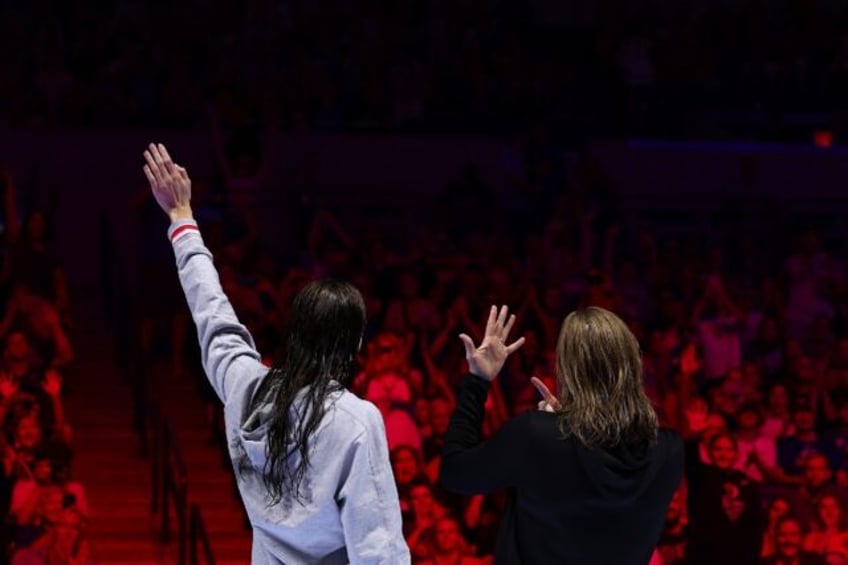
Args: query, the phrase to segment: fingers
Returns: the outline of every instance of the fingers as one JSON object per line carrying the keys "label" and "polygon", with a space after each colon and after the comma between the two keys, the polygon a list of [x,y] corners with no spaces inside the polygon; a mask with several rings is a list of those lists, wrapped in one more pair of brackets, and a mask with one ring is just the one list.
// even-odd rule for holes
{"label": "fingers", "polygon": [[538,402],[537,407],[539,411],[550,412],[556,412],[555,407],[550,404],[544,400],[542,400]]}
{"label": "fingers", "polygon": [[497,307],[493,305],[490,309],[490,311],[485,330],[484,336],[492,335],[495,330],[496,325],[497,313]]}
{"label": "fingers", "polygon": [[463,343],[465,347],[466,353],[467,358],[471,356],[476,348],[471,337],[463,333],[458,336]]}
{"label": "fingers", "polygon": [[[163,184],[167,176],[178,176],[188,179],[184,169],[175,164],[163,144],[158,144],[150,143],[144,154],[145,159],[149,168],[149,172],[158,184]],[[144,174],[148,174],[147,169]]]}
{"label": "fingers", "polygon": [[154,161],[161,170],[164,171],[164,158],[161,153],[157,144],[150,143],[148,149],[152,156]]}
{"label": "fingers", "polygon": [[187,171],[184,167],[180,166],[176,166],[176,169],[179,175],[184,181],[188,181],[189,177]]}
{"label": "fingers", "polygon": [[501,337],[505,341],[509,334],[516,320],[516,316],[514,314],[510,316],[504,328],[503,328]]}
{"label": "fingers", "polygon": [[509,309],[507,305],[502,305],[499,310],[496,305],[492,305],[490,309],[489,317],[487,321],[485,335],[504,339],[513,325],[515,316],[509,317]]}
{"label": "fingers", "polygon": [[143,168],[145,174],[149,182],[152,186],[154,186],[158,183],[152,172],[150,166],[146,164]]}
{"label": "fingers", "polygon": [[543,399],[548,400],[552,398],[555,398],[543,381],[533,375],[530,380],[532,385],[534,386],[543,398]]}
{"label": "fingers", "polygon": [[153,154],[150,149],[149,149],[144,152],[144,156],[147,163],[147,167],[154,178],[157,184],[161,184],[162,180],[162,172],[159,167]]}
{"label": "fingers", "polygon": [[496,327],[499,331],[499,335],[503,338],[503,331],[505,324],[507,320],[508,311],[508,307],[505,305],[503,305],[500,310],[496,323]]}
{"label": "fingers", "polygon": [[521,337],[514,342],[510,345],[506,347],[506,351],[508,355],[513,353],[523,346],[525,342],[525,338]]}
{"label": "fingers", "polygon": [[560,408],[560,403],[556,396],[550,391],[543,381],[534,376],[530,380],[533,385],[544,399],[540,402],[543,402],[555,410]]}
{"label": "fingers", "polygon": [[170,175],[176,175],[177,171],[176,166],[171,158],[164,145],[160,143],[158,146],[159,152],[163,160],[163,163],[166,170]]}
{"label": "fingers", "polygon": [[159,145],[161,144],[152,143],[152,142],[148,144],[148,149],[157,161],[161,161],[161,155],[159,149]]}

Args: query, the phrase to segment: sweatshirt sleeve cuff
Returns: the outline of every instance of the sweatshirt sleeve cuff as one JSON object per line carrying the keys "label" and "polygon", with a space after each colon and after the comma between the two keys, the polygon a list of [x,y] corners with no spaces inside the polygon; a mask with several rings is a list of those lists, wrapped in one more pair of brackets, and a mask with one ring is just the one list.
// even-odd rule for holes
{"label": "sweatshirt sleeve cuff", "polygon": [[491,382],[486,380],[471,373],[467,373],[465,379],[468,383],[471,388],[483,393],[487,394],[492,385]]}
{"label": "sweatshirt sleeve cuff", "polygon": [[200,235],[199,229],[196,221],[192,219],[184,219],[176,221],[171,224],[168,230],[168,237],[173,246],[180,240],[191,235],[191,234]]}

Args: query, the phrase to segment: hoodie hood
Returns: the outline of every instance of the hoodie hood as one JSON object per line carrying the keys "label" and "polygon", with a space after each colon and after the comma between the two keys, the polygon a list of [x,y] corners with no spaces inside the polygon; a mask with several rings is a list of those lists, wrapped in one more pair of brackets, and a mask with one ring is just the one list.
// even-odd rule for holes
{"label": "hoodie hood", "polygon": [[[272,388],[267,393],[262,401],[253,412],[249,413],[239,431],[239,435],[247,457],[254,468],[263,469],[267,460],[267,435],[274,413],[274,392]],[[289,410],[292,420],[298,421],[308,416],[302,412],[304,400],[310,387],[303,387],[296,395]],[[334,402],[342,391],[328,393],[325,404]],[[331,386],[339,383],[331,380]]]}
{"label": "hoodie hood", "polygon": [[265,400],[249,415],[240,429],[239,434],[246,456],[254,468],[263,469],[267,460],[267,432],[275,409],[269,393]]}
{"label": "hoodie hood", "polygon": [[658,444],[654,446],[622,444],[613,448],[586,447],[582,446],[578,448],[578,459],[588,481],[594,487],[595,495],[601,498],[619,501],[628,500],[639,497],[645,489],[652,485],[657,474],[666,460],[666,455],[658,452],[662,447]]}

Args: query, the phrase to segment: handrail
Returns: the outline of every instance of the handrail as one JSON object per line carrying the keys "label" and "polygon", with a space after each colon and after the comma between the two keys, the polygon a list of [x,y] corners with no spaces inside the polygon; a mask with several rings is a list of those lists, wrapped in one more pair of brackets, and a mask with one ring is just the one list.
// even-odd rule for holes
{"label": "handrail", "polygon": [[176,533],[179,565],[198,564],[197,544],[201,545],[205,562],[214,565],[215,560],[208,534],[197,504],[189,504],[188,491],[188,474],[183,454],[170,421],[161,414],[158,403],[152,402],[149,406],[151,477],[152,494],[151,509],[152,514],[161,513],[159,538],[164,545],[173,542],[171,516],[172,509],[177,522]]}
{"label": "handrail", "polygon": [[157,403],[148,403],[147,410],[146,435],[142,440],[143,445],[149,441],[150,445],[144,452],[150,454],[151,486],[152,491],[151,502],[151,513],[156,514],[160,509],[161,478],[163,473],[160,471],[162,456],[162,425]]}
{"label": "handrail", "polygon": [[178,565],[185,565],[188,536],[188,523],[189,517],[187,475],[184,460],[170,422],[163,418],[161,422],[161,439],[162,443],[160,452],[162,477],[161,482],[161,541],[166,544],[171,541],[169,500],[173,505],[177,522]]}
{"label": "handrail", "polygon": [[147,416],[150,392],[143,361],[136,350],[136,341],[133,337],[138,313],[135,308],[127,308],[132,302],[126,267],[123,255],[118,252],[116,231],[110,214],[101,210],[98,227],[99,240],[98,245],[102,302],[101,306],[114,336],[115,358],[125,382],[131,387],[133,403],[133,423],[139,438],[141,458],[147,457]]}
{"label": "handrail", "polygon": [[192,504],[190,510],[189,548],[189,565],[200,565],[197,545],[200,544],[203,551],[203,557],[206,565],[214,565],[216,563],[212,549],[210,539],[198,504]]}
{"label": "handrail", "polygon": [[193,553],[192,563],[197,563],[196,543],[202,543],[206,563],[214,564],[215,560],[199,508],[195,505],[189,507],[187,470],[183,454],[171,423],[163,414],[155,392],[152,388],[151,366],[139,352],[137,339],[133,339],[133,326],[132,313],[125,312],[129,292],[123,264],[114,246],[115,236],[114,227],[108,215],[104,213],[100,216],[99,234],[102,294],[104,300],[102,305],[116,337],[116,357],[132,390],[134,426],[138,435],[140,458],[150,459],[151,503],[151,514],[161,513],[161,528],[159,536],[163,544],[172,542],[171,521],[173,511],[177,521],[178,564],[183,565],[187,563],[190,546]]}

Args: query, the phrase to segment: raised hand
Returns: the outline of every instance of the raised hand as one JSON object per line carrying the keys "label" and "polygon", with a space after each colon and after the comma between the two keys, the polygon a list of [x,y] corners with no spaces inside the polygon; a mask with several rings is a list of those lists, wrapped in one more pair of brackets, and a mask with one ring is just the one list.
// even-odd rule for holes
{"label": "raised hand", "polygon": [[154,198],[161,208],[168,214],[172,221],[183,218],[192,218],[190,205],[191,193],[191,181],[185,169],[173,162],[164,145],[151,143],[144,153],[146,164],[143,169],[151,187]]}
{"label": "raised hand", "polygon": [[680,371],[685,375],[692,375],[698,371],[700,367],[700,363],[697,357],[697,350],[694,344],[689,343],[684,349],[680,361]]}
{"label": "raised hand", "polygon": [[493,381],[503,366],[508,356],[520,348],[525,343],[523,336],[507,346],[505,342],[515,321],[514,315],[508,317],[508,306],[502,306],[499,312],[496,306],[491,306],[483,340],[479,347],[475,346],[471,337],[464,333],[459,336],[465,347],[470,372],[475,375],[488,381]]}
{"label": "raised hand", "polygon": [[561,409],[561,403],[557,398],[539,378],[534,376],[530,378],[533,385],[541,395],[542,399],[538,404],[538,409],[542,411],[555,412]]}
{"label": "raised hand", "polygon": [[45,392],[52,397],[58,397],[61,393],[62,378],[59,372],[54,369],[46,371],[44,380],[42,384],[42,387]]}
{"label": "raised hand", "polygon": [[7,400],[14,396],[17,393],[18,387],[17,383],[14,381],[10,375],[4,373],[0,373],[0,396],[3,400]]}

